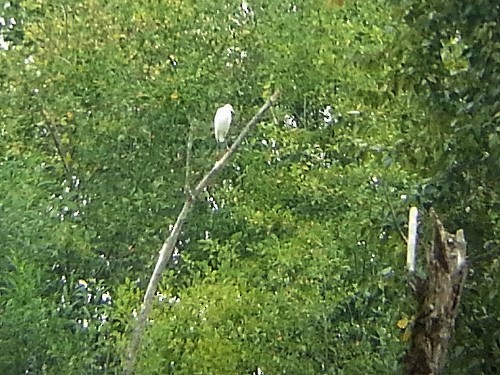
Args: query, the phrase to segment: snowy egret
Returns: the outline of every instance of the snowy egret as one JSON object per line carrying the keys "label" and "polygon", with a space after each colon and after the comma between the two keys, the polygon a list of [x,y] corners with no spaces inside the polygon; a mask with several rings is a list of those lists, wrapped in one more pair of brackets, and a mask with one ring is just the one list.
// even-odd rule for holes
{"label": "snowy egret", "polygon": [[225,104],[225,105],[217,109],[214,119],[214,127],[215,137],[217,141],[221,143],[225,141],[225,138],[229,130],[232,118],[232,113],[234,113],[233,107],[229,104]]}

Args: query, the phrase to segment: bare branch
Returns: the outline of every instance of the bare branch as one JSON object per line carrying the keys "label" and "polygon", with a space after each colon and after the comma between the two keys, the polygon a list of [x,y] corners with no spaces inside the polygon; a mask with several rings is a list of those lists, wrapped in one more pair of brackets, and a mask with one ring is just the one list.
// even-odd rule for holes
{"label": "bare branch", "polygon": [[407,250],[407,268],[410,273],[412,273],[415,271],[416,255],[417,233],[417,229],[418,209],[415,207],[411,207],[409,213],[408,235]]}
{"label": "bare branch", "polygon": [[210,181],[227,163],[229,159],[232,155],[239,147],[241,143],[246,136],[249,131],[255,126],[257,122],[262,116],[271,106],[275,104],[279,96],[279,91],[276,91],[271,97],[259,110],[254,116],[247,124],[241,132],[238,137],[233,144],[221,158],[214,165],[210,172],[203,177],[196,187],[193,193],[195,195],[199,194],[208,185]]}
{"label": "bare branch", "polygon": [[394,224],[397,228],[400,235],[402,239],[406,242],[408,241],[400,227],[397,222],[397,218],[391,201],[386,188],[385,183],[382,183],[382,189],[384,193],[387,202],[389,206],[394,223]]}
{"label": "bare branch", "polygon": [[188,197],[192,194],[190,188],[189,182],[189,178],[191,171],[191,157],[193,142],[194,127],[193,123],[191,123],[189,131],[188,138],[186,154],[185,180],[185,193]]}
{"label": "bare branch", "polygon": [[185,200],[183,207],[169,236],[163,244],[154,270],[148,285],[140,312],[135,325],[130,344],[128,348],[124,371],[125,375],[133,375],[140,342],[148,318],[152,307],[155,294],[163,272],[169,259],[172,255],[183,225],[192,209],[196,198],[227,163],[229,159],[238,148],[245,137],[267,110],[276,103],[280,93],[276,91],[267,102],[263,105],[252,119],[247,124],[241,132],[232,146],[205,176],[201,180],[189,196]]}
{"label": "bare branch", "polygon": [[41,112],[45,120],[45,123],[47,130],[53,139],[57,152],[61,159],[66,175],[68,182],[70,182],[72,173],[70,168],[66,160],[67,153],[65,150],[64,146],[63,146],[56,128],[52,124],[52,122],[48,114],[44,109]]}

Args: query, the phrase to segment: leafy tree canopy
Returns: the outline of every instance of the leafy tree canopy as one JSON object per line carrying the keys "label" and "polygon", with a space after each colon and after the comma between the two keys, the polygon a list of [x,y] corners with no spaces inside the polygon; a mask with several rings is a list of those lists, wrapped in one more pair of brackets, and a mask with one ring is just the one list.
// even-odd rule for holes
{"label": "leafy tree canopy", "polygon": [[[232,139],[275,88],[283,92],[279,105],[273,108],[209,189],[188,220],[178,246],[179,253],[166,271],[138,364],[139,374],[245,374],[258,365],[267,373],[309,374],[396,373],[405,348],[413,310],[406,296],[403,239],[408,208],[413,204],[424,212],[432,204],[450,226],[464,228],[469,244],[471,272],[448,370],[449,374],[491,374],[499,370],[498,315],[499,198],[496,173],[500,166],[500,137],[499,6],[492,0],[471,4],[454,1],[252,1],[58,1],[12,1],[0,11],[0,34],[9,47],[0,51],[0,241],[0,314],[0,373],[69,374],[119,373],[130,330],[159,249],[184,200],[186,141],[193,128],[192,185],[216,160],[215,142],[210,127],[215,108],[231,102],[237,114],[229,135]],[[424,219],[421,247],[428,237]]]}

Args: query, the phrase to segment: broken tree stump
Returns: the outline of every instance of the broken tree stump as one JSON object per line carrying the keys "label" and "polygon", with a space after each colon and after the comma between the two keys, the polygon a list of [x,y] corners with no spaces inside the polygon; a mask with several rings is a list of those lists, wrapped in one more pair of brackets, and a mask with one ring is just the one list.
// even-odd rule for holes
{"label": "broken tree stump", "polygon": [[419,305],[417,314],[414,321],[410,341],[410,347],[404,359],[404,375],[439,375],[444,367],[448,347],[455,328],[455,319],[457,315],[459,303],[468,269],[466,259],[466,243],[462,229],[453,234],[448,233],[434,211],[431,209],[431,216],[434,222],[434,231],[432,245],[427,249],[426,264],[426,278],[420,278],[416,275],[411,276],[410,284],[415,294]]}

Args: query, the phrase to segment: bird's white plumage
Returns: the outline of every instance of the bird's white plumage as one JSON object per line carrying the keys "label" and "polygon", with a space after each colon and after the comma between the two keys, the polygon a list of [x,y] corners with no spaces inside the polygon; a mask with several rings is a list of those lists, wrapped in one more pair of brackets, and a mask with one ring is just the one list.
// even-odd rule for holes
{"label": "bird's white plumage", "polygon": [[225,105],[217,109],[214,119],[214,127],[215,137],[218,142],[224,142],[230,126],[232,118],[233,108],[230,104],[225,104]]}

